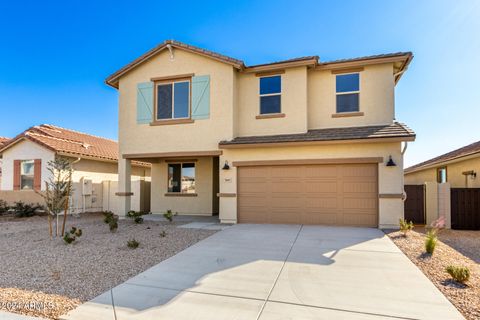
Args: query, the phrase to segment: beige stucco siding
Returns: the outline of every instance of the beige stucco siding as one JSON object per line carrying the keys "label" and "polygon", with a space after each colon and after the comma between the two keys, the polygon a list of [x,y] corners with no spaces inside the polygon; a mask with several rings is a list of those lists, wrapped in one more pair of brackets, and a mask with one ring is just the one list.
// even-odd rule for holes
{"label": "beige stucco siding", "polygon": [[199,157],[195,163],[195,189],[197,196],[166,196],[168,189],[168,164],[164,161],[152,165],[151,205],[151,211],[154,213],[163,213],[169,209],[180,214],[203,215],[211,215],[216,209],[213,204],[213,198],[215,187],[213,181],[213,158],[209,157]]}
{"label": "beige stucco siding", "polygon": [[431,168],[410,173],[405,174],[405,184],[422,184],[426,182],[437,182],[437,168],[442,167],[447,167],[447,181],[451,186],[453,188],[462,188],[466,187],[473,188],[480,188],[480,175],[473,179],[469,176],[466,180],[462,172],[474,170],[478,174],[480,174],[480,157],[475,157],[455,162],[447,163]]}
{"label": "beige stucco siding", "polygon": [[260,103],[259,88],[260,78],[253,73],[243,74],[238,74],[238,136],[245,136],[266,135],[296,133],[303,133],[307,131],[307,67],[287,68],[283,74],[279,74],[281,77],[281,113],[285,114],[284,118],[261,119],[255,119],[260,113]]}
{"label": "beige stucco siding", "polygon": [[[247,149],[226,149],[220,159],[220,163],[224,163],[225,159],[231,162],[238,161],[269,160],[314,159],[355,158],[372,157],[383,157],[385,161],[378,164],[378,186],[380,194],[401,194],[403,190],[402,178],[403,172],[403,158],[401,154],[401,143],[370,143],[358,144],[347,144],[292,147],[257,148]],[[379,201],[379,227],[392,227],[398,225],[398,219],[403,217],[403,201],[398,198],[391,199],[381,198]],[[220,200],[220,219],[224,222],[237,222],[237,201],[236,197],[222,197]],[[232,166],[231,170],[221,170],[220,175],[220,193],[237,193],[237,168]],[[383,164],[390,154],[397,165],[396,167],[387,167]]]}
{"label": "beige stucco siding", "polygon": [[336,114],[336,75],[329,70],[321,71],[309,71],[308,76],[308,125],[309,129],[313,129],[337,127],[345,127],[382,124],[389,124],[393,122],[394,116],[394,89],[393,64],[382,64],[380,65],[366,66],[363,71],[359,72],[360,78],[359,111],[364,113],[364,116],[332,118],[332,114]]}
{"label": "beige stucco siding", "polygon": [[[213,150],[217,149],[218,142],[222,140],[228,140],[233,138],[233,120],[234,82],[235,72],[232,66],[207,58],[180,50],[174,49],[175,59],[171,60],[167,51],[163,52],[131,71],[120,79],[119,88],[119,144],[121,154]],[[151,78],[157,77],[173,76],[193,73],[197,75],[210,75],[210,119],[198,120],[190,124],[151,126],[147,124],[136,124],[137,83],[149,82]]]}

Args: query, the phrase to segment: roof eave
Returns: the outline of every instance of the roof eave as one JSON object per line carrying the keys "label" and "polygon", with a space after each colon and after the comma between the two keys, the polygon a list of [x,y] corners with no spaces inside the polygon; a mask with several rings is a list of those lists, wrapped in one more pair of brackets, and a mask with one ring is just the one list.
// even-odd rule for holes
{"label": "roof eave", "polygon": [[480,151],[476,151],[471,153],[470,153],[444,160],[433,162],[420,167],[412,168],[407,168],[404,170],[404,174],[409,174],[417,172],[434,168],[458,162],[467,160],[478,157],[480,156]]}
{"label": "roof eave", "polygon": [[243,69],[242,72],[247,73],[259,72],[276,70],[281,69],[297,67],[302,66],[308,66],[315,67],[318,63],[318,56],[313,58],[305,59],[294,61],[281,62],[269,64],[254,66],[248,66]]}
{"label": "roof eave", "polygon": [[319,70],[335,70],[370,65],[386,63],[404,62],[401,70],[405,69],[413,58],[413,54],[411,52],[407,52],[398,55],[386,57],[378,57],[361,59],[353,60],[339,61],[319,63],[316,69]]}

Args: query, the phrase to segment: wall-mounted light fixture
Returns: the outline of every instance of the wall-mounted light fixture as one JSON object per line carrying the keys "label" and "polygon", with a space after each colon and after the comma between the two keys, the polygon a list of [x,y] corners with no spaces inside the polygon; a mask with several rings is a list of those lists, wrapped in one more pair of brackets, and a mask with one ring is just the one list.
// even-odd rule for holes
{"label": "wall-mounted light fixture", "polygon": [[472,180],[473,179],[476,178],[476,174],[477,175],[475,171],[473,170],[469,170],[471,171],[465,171],[461,173],[466,176],[470,176]]}
{"label": "wall-mounted light fixture", "polygon": [[393,160],[391,155],[390,154],[389,159],[386,164],[387,167],[395,167],[396,165],[396,164]]}
{"label": "wall-mounted light fixture", "polygon": [[223,170],[229,170],[230,168],[230,167],[227,160],[226,160],[222,169]]}

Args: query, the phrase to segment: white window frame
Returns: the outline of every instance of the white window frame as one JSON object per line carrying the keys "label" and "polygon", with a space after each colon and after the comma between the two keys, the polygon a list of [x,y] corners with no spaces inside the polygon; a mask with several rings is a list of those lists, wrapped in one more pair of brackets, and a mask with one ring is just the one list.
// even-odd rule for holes
{"label": "white window frame", "polygon": [[[20,160],[20,190],[33,190],[35,187],[35,160],[31,159],[26,159],[28,160]],[[32,188],[30,189],[24,189],[23,186],[23,176],[31,177],[32,179]],[[23,164],[27,162],[31,162],[32,164],[32,174],[22,174],[23,168]]]}
{"label": "white window frame", "polygon": [[[354,111],[338,111],[337,100],[335,96],[335,112],[340,114],[345,113],[360,112],[361,108],[360,101],[361,81],[360,76],[361,76],[360,72],[351,72],[347,73],[335,74],[335,90],[336,96],[340,95],[353,94],[358,94],[358,110]],[[358,91],[338,92],[337,93],[336,82],[338,76],[349,75],[351,74],[358,74],[358,86],[359,90]]]}
{"label": "white window frame", "polygon": [[[191,119],[191,86],[191,79],[177,79],[179,80],[157,81],[155,83],[155,121],[165,121],[183,119]],[[175,95],[175,83],[181,83],[184,82],[188,82],[189,86],[188,107],[188,117],[181,117],[175,118],[175,105],[174,101]],[[172,87],[172,102],[171,100],[172,106],[172,118],[163,118],[165,119],[158,118],[158,86],[164,85],[168,85],[169,83]]]}
{"label": "white window frame", "polygon": [[[259,84],[258,88],[259,96],[259,114],[262,115],[268,115],[272,114],[273,115],[282,113],[282,99],[281,99],[283,88],[282,84],[283,80],[281,75],[267,75],[263,76],[259,76]],[[278,96],[276,95],[280,96],[280,108],[279,112],[271,113],[261,113],[261,99],[262,97],[273,96]],[[280,91],[279,93],[261,94],[261,79],[264,78],[271,78],[273,77],[280,77]]]}

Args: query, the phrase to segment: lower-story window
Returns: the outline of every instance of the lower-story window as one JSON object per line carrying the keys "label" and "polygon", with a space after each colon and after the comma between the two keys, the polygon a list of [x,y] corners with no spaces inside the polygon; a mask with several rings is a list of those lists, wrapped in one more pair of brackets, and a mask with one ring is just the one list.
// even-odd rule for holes
{"label": "lower-story window", "polygon": [[172,163],[168,165],[168,192],[189,193],[195,193],[195,163]]}
{"label": "lower-story window", "polygon": [[28,190],[33,189],[34,185],[34,160],[23,160],[22,162],[21,160],[20,177],[20,188],[23,189]]}

